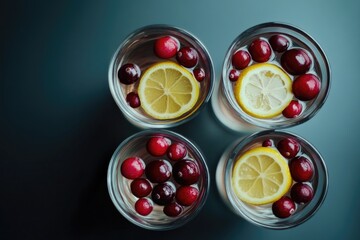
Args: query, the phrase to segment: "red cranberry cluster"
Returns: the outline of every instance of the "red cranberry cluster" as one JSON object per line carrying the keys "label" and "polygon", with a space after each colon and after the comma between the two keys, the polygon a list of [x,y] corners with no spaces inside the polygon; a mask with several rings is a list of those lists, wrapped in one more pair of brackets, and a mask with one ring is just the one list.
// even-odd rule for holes
{"label": "red cranberry cluster", "polygon": [[[206,75],[204,69],[200,67],[196,67],[199,58],[198,53],[195,49],[189,46],[185,46],[180,49],[180,42],[175,37],[171,36],[164,36],[155,40],[154,45],[154,52],[157,57],[164,59],[169,59],[175,57],[178,63],[187,68],[191,68],[193,73],[194,77],[200,82],[204,80]],[[141,76],[141,72],[140,68],[137,64],[133,63],[125,63],[119,68],[118,73],[118,78],[121,84],[130,85],[135,83],[139,80]],[[132,108],[136,108],[141,105],[139,97],[136,92],[131,92],[127,94],[126,100]]]}
{"label": "red cranberry cluster", "polygon": [[282,113],[285,118],[294,118],[300,115],[303,109],[303,105],[298,101],[308,101],[314,99],[320,92],[321,83],[318,77],[312,73],[312,58],[309,52],[300,47],[291,47],[292,43],[290,39],[280,34],[276,34],[267,39],[263,37],[253,40],[249,46],[240,49],[232,55],[232,65],[233,69],[230,70],[229,75],[230,81],[237,81],[241,71],[250,65],[252,60],[259,63],[270,61],[275,61],[274,57],[278,56],[280,59],[280,64],[283,69],[294,78],[292,88],[293,93],[296,99],[292,100]]}
{"label": "red cranberry cluster", "polygon": [[[314,168],[312,162],[306,157],[301,152],[301,148],[299,143],[295,139],[291,138],[286,138],[279,140],[276,146],[277,150],[287,159],[289,159],[289,167],[292,178],[295,182],[292,186],[290,192],[290,196],[284,196],[277,201],[273,203],[272,210],[274,215],[280,218],[286,218],[293,214],[296,210],[296,204],[305,204],[311,201],[313,197],[313,189],[310,182],[312,180],[314,173]],[[275,147],[275,145],[271,139],[267,139],[261,144],[265,147]]]}
{"label": "red cranberry cluster", "polygon": [[[121,174],[126,178],[132,180],[130,187],[131,192],[135,197],[139,198],[135,204],[135,209],[137,213],[144,216],[148,215],[152,212],[154,203],[163,207],[163,213],[170,217],[175,217],[180,215],[184,208],[193,204],[199,198],[199,189],[194,185],[198,182],[200,175],[200,170],[198,165],[194,160],[187,158],[188,154],[187,149],[184,144],[177,142],[173,142],[169,139],[161,136],[157,136],[149,139],[147,143],[147,152],[155,159],[145,164],[141,158],[137,157],[130,157],[124,160],[121,166]],[[165,159],[157,159],[158,156]]]}
{"label": "red cranberry cluster", "polygon": [[192,71],[195,78],[200,82],[205,79],[205,73],[204,69],[200,67],[196,67],[198,63],[199,57],[198,52],[192,47],[188,46],[184,46],[180,48],[180,42],[175,37],[171,36],[165,36],[158,38],[155,42],[154,47],[154,51],[157,57],[164,59],[169,59],[175,57],[177,62],[181,65],[187,68],[193,69]]}

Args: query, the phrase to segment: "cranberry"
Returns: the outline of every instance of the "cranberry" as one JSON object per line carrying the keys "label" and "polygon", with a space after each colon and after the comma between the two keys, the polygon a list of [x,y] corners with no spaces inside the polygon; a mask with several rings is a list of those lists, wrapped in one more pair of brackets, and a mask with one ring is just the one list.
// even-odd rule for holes
{"label": "cranberry", "polygon": [[263,141],[262,146],[265,147],[269,147],[273,146],[273,141],[271,139],[267,139]]}
{"label": "cranberry", "polygon": [[195,77],[195,79],[199,82],[203,81],[204,80],[206,75],[205,76],[205,72],[203,68],[195,68],[193,71],[193,73]]}
{"label": "cranberry", "polygon": [[140,100],[140,99],[137,93],[133,92],[131,92],[127,94],[126,99],[126,100],[132,108],[136,108],[140,106],[141,105]]}
{"label": "cranberry", "polygon": [[156,136],[158,137],[154,137],[150,138],[147,144],[147,150],[151,155],[156,156],[162,156],[166,153],[169,146],[169,142],[166,138],[161,136]]}
{"label": "cranberry", "polygon": [[138,214],[145,216],[149,215],[152,211],[153,210],[153,206],[152,201],[146,198],[141,198],[137,200],[135,204],[135,209]]}
{"label": "cranberry", "polygon": [[193,67],[197,64],[198,60],[198,54],[196,50],[194,48],[190,47],[182,47],[177,53],[176,58],[179,63],[184,66],[188,68],[192,68]]}
{"label": "cranberry", "polygon": [[229,80],[233,82],[237,81],[239,77],[240,73],[241,72],[235,69],[232,69],[229,73]]}
{"label": "cranberry", "polygon": [[152,190],[152,187],[149,181],[143,178],[138,178],[134,180],[133,180],[130,185],[131,191],[133,194],[135,196],[139,198],[144,197],[150,194]]}
{"label": "cranberry", "polygon": [[196,162],[189,160],[181,160],[177,162],[176,162],[173,167],[173,176],[176,182],[182,185],[190,185],[196,183],[198,180],[200,175],[200,171],[198,166]]}
{"label": "cranberry", "polygon": [[290,198],[286,196],[284,196],[277,201],[273,203],[272,208],[273,214],[277,217],[282,218],[286,218],[292,215],[295,211],[296,207],[294,201]]}
{"label": "cranberry", "polygon": [[254,61],[259,62],[265,62],[269,60],[272,52],[271,48],[268,42],[262,39],[256,39],[250,44],[249,49],[249,51]]}
{"label": "cranberry", "polygon": [[300,146],[298,142],[294,139],[290,138],[287,138],[280,140],[277,145],[277,148],[279,151],[284,157],[289,159],[295,157],[299,151],[300,150]]}
{"label": "cranberry", "polygon": [[131,179],[135,179],[141,177],[144,172],[145,167],[145,163],[144,162],[141,158],[137,157],[130,157],[126,159],[125,159],[121,165],[121,174],[126,178]]}
{"label": "cranberry", "polygon": [[251,57],[249,53],[245,50],[240,50],[236,52],[235,52],[232,57],[232,65],[237,69],[241,70],[247,67],[249,64],[251,60]]}
{"label": "cranberry", "polygon": [[181,205],[185,206],[189,206],[191,205],[198,199],[199,193],[198,189],[194,187],[190,186],[182,186],[177,189],[175,199],[176,197],[176,201]]}
{"label": "cranberry", "polygon": [[171,58],[175,56],[179,48],[179,42],[173,37],[169,36],[165,36],[156,40],[154,46],[154,51],[155,53],[158,57],[166,59]]}
{"label": "cranberry", "polygon": [[285,36],[281,35],[274,35],[270,37],[269,42],[273,50],[277,52],[284,52],[289,46],[289,41]]}
{"label": "cranberry", "polygon": [[289,166],[290,172],[293,179],[298,182],[305,182],[311,180],[311,179],[313,176],[313,172],[314,172],[312,163],[311,162],[309,159],[303,156],[301,156],[296,158],[295,158],[290,161]]}
{"label": "cranberry", "polygon": [[186,156],[187,152],[186,146],[181,143],[174,143],[169,147],[168,152],[168,154],[167,154],[170,160],[177,161],[182,159]]}
{"label": "cranberry", "polygon": [[319,93],[320,91],[321,83],[318,78],[318,77],[312,74],[303,74],[296,78],[293,82],[292,86],[292,90],[296,98],[300,99],[298,100],[306,101],[314,99]]}
{"label": "cranberry", "polygon": [[298,75],[306,73],[310,68],[311,66],[312,61],[310,57],[304,49],[296,48],[288,50],[281,55],[281,66],[289,73],[294,75]]}
{"label": "cranberry", "polygon": [[121,83],[128,85],[133,83],[139,80],[141,73],[140,67],[135,64],[131,63],[127,63],[127,64],[122,65],[118,71],[118,77]]}
{"label": "cranberry", "polygon": [[306,184],[298,182],[299,183],[296,183],[292,186],[290,194],[292,199],[297,203],[299,204],[303,204],[307,203],[311,201],[313,197],[313,191],[312,187]]}
{"label": "cranberry", "polygon": [[159,205],[165,205],[173,201],[173,200],[175,196],[175,190],[173,186],[167,183],[161,183],[157,185],[153,188],[153,190],[151,196],[154,202],[158,204]]}
{"label": "cranberry", "polygon": [[145,171],[146,176],[151,182],[156,183],[162,183],[170,179],[171,175],[171,166],[169,162],[165,160],[154,160],[147,164]]}
{"label": "cranberry", "polygon": [[171,202],[173,203],[170,203],[164,206],[163,211],[167,216],[174,217],[179,216],[183,209],[182,206],[175,202]]}
{"label": "cranberry", "polygon": [[292,100],[287,107],[283,110],[282,114],[287,118],[294,118],[300,115],[302,111],[302,106],[300,102],[296,100]]}

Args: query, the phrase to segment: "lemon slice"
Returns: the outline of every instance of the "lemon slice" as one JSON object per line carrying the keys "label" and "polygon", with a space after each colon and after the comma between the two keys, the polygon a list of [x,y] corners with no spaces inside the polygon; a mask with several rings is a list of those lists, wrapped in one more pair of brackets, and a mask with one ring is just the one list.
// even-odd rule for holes
{"label": "lemon slice", "polygon": [[293,97],[292,88],[292,82],[289,76],[285,72],[275,65],[267,63],[260,63],[248,67],[243,71],[241,73],[234,87],[234,92],[236,100],[245,112],[254,117],[263,118],[271,118],[281,114],[284,109],[288,106]]}
{"label": "lemon slice", "polygon": [[248,151],[238,158],[233,169],[232,184],[233,189],[238,198],[243,201],[250,204],[259,205],[271,203],[276,201],[282,197],[289,189],[291,187],[292,181],[287,161],[277,150],[269,147],[257,147]]}
{"label": "lemon slice", "polygon": [[147,114],[156,119],[173,119],[178,117],[191,110],[195,105],[199,97],[199,84],[192,74],[185,68],[173,62],[168,61],[154,64],[145,71],[140,80],[138,91],[139,96],[142,108]]}

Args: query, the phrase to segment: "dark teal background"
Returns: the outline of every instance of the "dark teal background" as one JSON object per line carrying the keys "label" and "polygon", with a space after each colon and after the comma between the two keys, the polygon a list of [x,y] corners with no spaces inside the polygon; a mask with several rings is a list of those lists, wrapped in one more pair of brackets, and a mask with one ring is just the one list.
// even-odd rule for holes
{"label": "dark teal background", "polygon": [[[0,239],[220,239],[359,239],[360,197],[359,110],[360,70],[360,4],[357,0],[299,1],[276,0],[272,1],[237,0],[181,1],[93,1],[67,1],[1,1],[0,6],[0,159]],[[112,98],[108,86],[107,73],[110,60],[117,47],[130,32],[145,25],[158,23],[175,25],[194,33],[207,47],[213,59],[218,80],[225,53],[231,42],[244,30],[257,24],[271,21],[278,21],[292,24],[305,30],[317,40],[327,54],[332,68],[332,86],[328,100],[318,114],[311,120],[299,126],[287,129],[302,136],[315,145],[322,154],[328,167],[330,179],[328,195],[322,207],[313,218],[298,227],[281,231],[269,230],[252,225],[233,214],[221,201],[215,187],[214,174],[218,159],[225,148],[241,135],[226,130],[214,119],[210,106],[206,107],[195,119],[181,126],[172,129],[195,141],[206,155],[212,179],[209,198],[199,215],[187,225],[176,230],[164,232],[154,232],[141,229],[130,223],[117,212],[108,195],[106,187],[106,172],[111,155],[121,141],[139,130],[125,120]]]}

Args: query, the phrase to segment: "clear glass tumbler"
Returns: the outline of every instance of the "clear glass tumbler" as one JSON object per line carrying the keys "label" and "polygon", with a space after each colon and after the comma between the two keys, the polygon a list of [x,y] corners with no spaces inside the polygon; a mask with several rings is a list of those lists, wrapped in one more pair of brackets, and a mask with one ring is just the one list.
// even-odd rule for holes
{"label": "clear glass tumbler", "polygon": [[[176,126],[189,120],[195,116],[209,100],[212,94],[215,76],[213,63],[209,53],[201,41],[191,33],[183,29],[177,27],[166,25],[149,25],[136,30],[127,37],[120,45],[114,54],[109,67],[108,77],[110,90],[115,101],[125,117],[133,124],[138,127],[143,129],[154,128],[167,128]],[[157,64],[169,63],[168,62],[174,63],[184,71],[187,76],[191,75],[199,87],[197,99],[193,106],[178,116],[168,117],[159,117],[149,114],[144,110],[142,101],[138,107],[137,100],[132,107],[128,98],[129,93],[139,94],[139,84],[142,80],[142,78],[149,69]],[[133,64],[136,66],[122,71],[128,71],[135,78],[125,84],[119,80],[119,70],[127,64]],[[159,44],[158,50],[163,52],[158,54],[155,48],[156,41],[164,37],[170,37],[170,43],[175,44],[177,49],[171,55],[171,45],[168,49],[166,40]],[[159,86],[163,87],[164,95],[168,94],[170,86],[166,86],[161,80],[153,78],[157,85],[147,91],[158,91]],[[191,59],[197,58],[196,64],[190,60],[184,59],[185,63],[178,60],[180,54],[188,54]],[[188,51],[179,53],[181,49],[190,49],[196,49],[192,52]],[[170,110],[165,105],[160,111]],[[187,94],[186,90],[183,89],[179,94]],[[179,106],[183,103],[175,100]],[[168,101],[173,101],[170,97]],[[173,87],[176,88],[176,82]]]}
{"label": "clear glass tumbler", "polygon": [[[123,141],[115,151],[109,164],[107,182],[109,193],[114,205],[123,216],[132,223],[143,228],[153,230],[167,230],[176,228],[181,226],[193,219],[201,210],[208,196],[210,180],[208,168],[204,156],[196,145],[186,138],[177,133],[166,130],[144,130],[131,136]],[[137,176],[130,178],[122,173],[125,160],[134,157],[140,158],[145,167],[144,171]],[[141,196],[137,195],[133,188],[133,183],[138,179],[145,180],[150,186],[150,191]],[[158,138],[166,140],[165,152],[161,152],[154,156],[154,152],[151,152],[150,148],[154,148],[154,142],[150,143],[153,140]],[[135,207],[140,198],[146,201],[152,206],[150,212],[143,213]],[[172,146],[180,143],[186,150],[184,155],[176,157],[170,155],[170,151],[175,150]],[[159,174],[169,171],[166,179],[154,179],[154,173]],[[187,174],[192,175],[191,182],[188,180],[182,182],[178,179]],[[166,213],[165,207],[176,204],[177,208],[170,208],[170,213]],[[193,191],[187,192],[189,188],[198,193],[194,199]],[[198,174],[194,179],[194,163],[196,167],[195,170]],[[165,165],[156,165],[159,163],[165,163]],[[143,190],[145,185],[139,185]],[[190,165],[190,172],[186,171]],[[162,188],[165,184],[166,188]]]}
{"label": "clear glass tumbler", "polygon": [[[328,60],[324,52],[318,43],[308,34],[299,28],[283,23],[270,22],[254,26],[241,33],[233,42],[227,52],[224,61],[221,74],[221,78],[212,97],[212,105],[215,115],[220,122],[227,127],[235,131],[244,132],[251,132],[260,131],[268,129],[279,129],[293,126],[304,122],[312,118],[319,110],[326,100],[329,92],[331,74]],[[283,107],[273,116],[260,117],[239,104],[239,99],[246,99],[244,91],[239,93],[240,97],[236,98],[234,91],[240,80],[239,76],[245,75],[250,67],[265,65],[264,63],[272,65],[277,68],[290,78],[291,82],[287,89],[295,94],[292,98],[295,102],[291,107],[289,102],[290,116],[283,113]],[[261,96],[266,97],[270,96],[267,100],[270,104],[277,103],[277,96],[273,97],[270,95],[277,91],[277,85],[272,86],[264,81],[261,87]],[[303,76],[311,74],[317,77],[321,85],[319,91],[315,94],[309,94],[310,90],[314,90],[312,85],[314,82]],[[247,96],[250,101],[255,101],[253,107],[257,108],[259,103],[252,99],[251,93]],[[296,86],[294,86],[294,80],[301,77],[302,81],[298,80]],[[295,110],[290,108],[296,106]],[[239,52],[243,52],[242,56]],[[265,51],[263,48],[265,44]]]}
{"label": "clear glass tumbler", "polygon": [[[238,140],[223,153],[218,164],[216,172],[216,183],[220,195],[226,204],[233,212],[249,222],[262,227],[273,229],[284,229],[294,227],[306,221],[315,214],[322,204],[326,197],[328,186],[328,172],[323,158],[313,145],[303,138],[295,134],[287,132],[267,130],[267,131],[258,132]],[[280,146],[283,139],[290,139],[295,141],[300,145],[300,149],[295,157],[285,160],[289,165],[292,180],[289,190],[280,198],[287,197],[293,200],[294,208],[289,216],[282,216],[276,215],[273,208],[277,200],[264,204],[253,204],[240,199],[235,186],[236,175],[240,173],[234,170],[237,162],[245,153],[255,149],[260,149],[266,153],[266,148],[270,148],[280,152],[284,146]],[[304,158],[308,159],[312,167],[313,171],[312,178],[299,180],[296,171],[296,159]],[[310,187],[314,192],[310,201],[302,202],[297,203],[295,199],[299,199],[299,192],[296,192],[296,185],[306,185],[306,189]],[[264,191],[271,191],[271,185],[264,185]],[[260,180],[263,176],[260,172],[256,180]],[[266,172],[263,162],[260,163],[261,168]],[[249,164],[250,168],[254,165]],[[246,169],[243,171],[250,171]]]}

